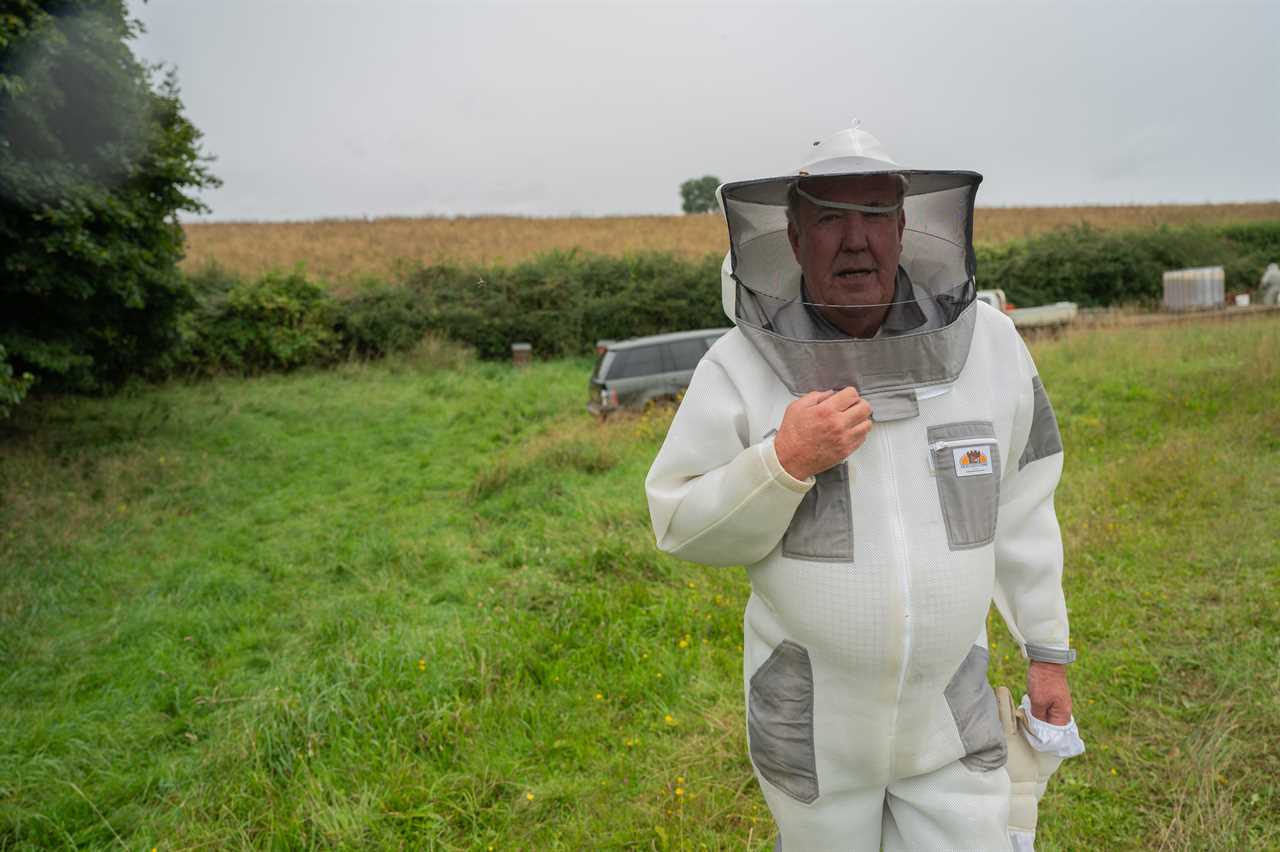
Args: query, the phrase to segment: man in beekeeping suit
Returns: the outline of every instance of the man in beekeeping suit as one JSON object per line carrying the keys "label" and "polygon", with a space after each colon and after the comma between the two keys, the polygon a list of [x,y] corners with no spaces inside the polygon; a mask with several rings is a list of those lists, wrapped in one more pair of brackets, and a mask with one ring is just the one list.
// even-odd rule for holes
{"label": "man in beekeeping suit", "polygon": [[1006,316],[977,300],[971,217],[980,174],[904,169],[857,124],[814,145],[796,173],[721,186],[731,245],[724,272],[725,311],[738,327],[718,341],[699,365],[645,484],[659,547],[691,562],[748,566],[752,587],[744,618],[744,673],[750,758],[787,850],[989,850],[1032,845],[1027,825],[1011,826],[1006,734],[987,675],[986,617],[993,599],[1030,663],[1023,709],[1053,735],[1050,747],[1073,752],[1077,743],[1065,668],[1073,660],[1062,583],[1062,546],[1052,500],[1064,459],[1055,416],[1023,342]]}

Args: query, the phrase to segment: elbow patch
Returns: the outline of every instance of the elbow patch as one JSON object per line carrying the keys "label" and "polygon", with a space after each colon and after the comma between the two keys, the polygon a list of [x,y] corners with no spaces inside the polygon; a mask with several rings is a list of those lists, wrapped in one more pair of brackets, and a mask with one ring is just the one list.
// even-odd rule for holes
{"label": "elbow patch", "polygon": [[1032,383],[1034,398],[1034,410],[1033,419],[1026,447],[1018,462],[1019,469],[1038,459],[1062,452],[1063,448],[1056,418],[1046,392],[1038,375],[1032,377]]}

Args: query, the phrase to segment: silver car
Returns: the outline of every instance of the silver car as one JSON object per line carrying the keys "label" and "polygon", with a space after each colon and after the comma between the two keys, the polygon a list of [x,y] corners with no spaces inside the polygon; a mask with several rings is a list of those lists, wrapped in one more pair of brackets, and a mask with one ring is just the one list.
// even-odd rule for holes
{"label": "silver car", "polygon": [[724,328],[677,332],[619,341],[599,341],[597,345],[598,358],[590,380],[588,410],[601,417],[622,407],[641,407],[650,400],[674,396],[687,387],[697,363],[714,342],[730,329]]}

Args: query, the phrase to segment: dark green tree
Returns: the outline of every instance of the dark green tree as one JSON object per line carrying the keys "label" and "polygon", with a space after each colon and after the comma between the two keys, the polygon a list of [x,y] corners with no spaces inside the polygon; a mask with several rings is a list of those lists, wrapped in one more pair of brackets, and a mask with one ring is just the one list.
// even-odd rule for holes
{"label": "dark green tree", "polygon": [[682,200],[682,208],[685,213],[699,213],[714,212],[718,209],[715,192],[720,183],[719,178],[711,175],[705,175],[699,178],[692,178],[683,182],[680,186],[680,192]]}
{"label": "dark green tree", "polygon": [[175,77],[142,64],[128,45],[141,31],[141,24],[128,16],[125,0],[8,0],[0,17],[0,349],[14,378],[30,373],[39,385],[60,390],[97,391],[111,388],[128,376],[159,369],[176,341],[179,315],[192,304],[190,289],[176,268],[183,251],[183,235],[176,213],[205,211],[193,192],[218,184],[199,149],[200,132],[184,117]]}

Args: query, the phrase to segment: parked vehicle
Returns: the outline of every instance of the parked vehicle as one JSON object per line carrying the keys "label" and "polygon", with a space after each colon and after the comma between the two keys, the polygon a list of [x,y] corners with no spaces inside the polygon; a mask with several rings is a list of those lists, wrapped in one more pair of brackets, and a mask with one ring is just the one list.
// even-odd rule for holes
{"label": "parked vehicle", "polygon": [[597,341],[598,358],[590,380],[588,410],[600,417],[623,407],[641,407],[650,400],[674,396],[687,387],[697,363],[714,342],[730,329],[716,328],[671,333],[618,341]]}

